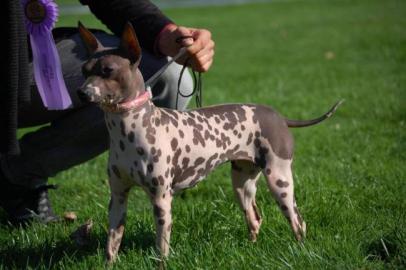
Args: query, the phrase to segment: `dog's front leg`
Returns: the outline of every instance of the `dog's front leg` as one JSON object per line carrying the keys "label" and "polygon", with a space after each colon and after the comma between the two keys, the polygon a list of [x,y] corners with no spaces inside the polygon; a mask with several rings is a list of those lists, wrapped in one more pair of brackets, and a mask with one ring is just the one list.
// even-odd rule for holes
{"label": "dog's front leg", "polygon": [[110,178],[111,197],[109,205],[109,231],[107,243],[106,254],[108,263],[113,263],[116,259],[124,231],[124,227],[126,218],[127,204],[129,188]]}
{"label": "dog's front leg", "polygon": [[162,257],[167,257],[169,254],[169,247],[170,237],[172,226],[172,215],[171,211],[172,195],[168,191],[163,198],[163,195],[157,196],[152,197],[153,208],[154,216],[156,227],[156,246]]}

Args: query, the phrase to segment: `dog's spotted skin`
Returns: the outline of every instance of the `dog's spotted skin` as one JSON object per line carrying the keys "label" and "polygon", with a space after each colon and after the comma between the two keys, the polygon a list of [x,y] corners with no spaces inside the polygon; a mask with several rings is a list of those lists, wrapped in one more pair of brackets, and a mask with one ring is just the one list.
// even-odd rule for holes
{"label": "dog's spotted skin", "polygon": [[107,247],[107,258],[110,263],[116,258],[124,230],[129,190],[135,185],[141,186],[149,196],[152,204],[157,231],[157,246],[164,257],[169,254],[169,243],[172,226],[171,206],[173,195],[176,191],[195,186],[220,164],[228,161],[232,162],[231,171],[233,188],[245,217],[251,240],[256,241],[262,220],[255,201],[256,183],[261,171],[267,180],[268,186],[282,211],[288,220],[297,239],[301,240],[305,236],[306,226],[298,210],[294,197],[291,166],[293,155],[293,139],[287,127],[301,127],[316,124],[329,117],[335,110],[339,104],[335,105],[330,111],[317,119],[305,121],[295,121],[282,118],[278,113],[268,107],[258,105],[236,104],[215,106],[184,112],[155,107],[150,100],[132,109],[119,110],[116,108],[128,108],[128,102],[141,100],[145,93],[144,82],[138,68],[141,51],[133,29],[128,25],[123,33],[123,39],[119,49],[106,50],[102,48],[92,34],[83,27],[78,28],[92,57],[84,66],[84,74],[88,78],[78,93],[90,101],[99,103],[105,111],[106,124],[110,134],[110,149],[108,165],[108,172],[111,191],[111,198],[109,206],[109,233]]}

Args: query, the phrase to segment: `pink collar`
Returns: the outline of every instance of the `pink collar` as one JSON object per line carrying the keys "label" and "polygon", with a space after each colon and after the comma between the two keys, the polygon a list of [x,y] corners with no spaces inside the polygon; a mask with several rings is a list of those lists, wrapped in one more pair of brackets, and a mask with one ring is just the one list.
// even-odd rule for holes
{"label": "pink collar", "polygon": [[116,113],[120,113],[128,111],[134,109],[138,108],[144,104],[153,97],[150,91],[147,90],[130,101],[128,101],[112,105],[108,105],[104,104],[102,106],[103,110],[110,112]]}

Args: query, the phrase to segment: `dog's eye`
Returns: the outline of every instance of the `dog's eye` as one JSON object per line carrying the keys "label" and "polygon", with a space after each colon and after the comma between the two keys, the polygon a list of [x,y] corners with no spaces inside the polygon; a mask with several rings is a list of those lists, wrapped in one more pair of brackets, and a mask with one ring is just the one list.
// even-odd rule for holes
{"label": "dog's eye", "polygon": [[109,76],[113,70],[112,68],[108,67],[103,67],[102,72],[103,75],[105,76]]}

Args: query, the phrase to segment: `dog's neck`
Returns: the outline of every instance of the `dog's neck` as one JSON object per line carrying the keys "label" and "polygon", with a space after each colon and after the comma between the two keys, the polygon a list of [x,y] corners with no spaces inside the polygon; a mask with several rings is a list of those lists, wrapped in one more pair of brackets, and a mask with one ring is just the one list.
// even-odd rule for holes
{"label": "dog's neck", "polygon": [[117,104],[111,105],[102,105],[102,109],[106,112],[111,113],[125,113],[132,110],[136,110],[140,108],[149,101],[152,97],[152,96],[151,92],[147,90],[142,90],[144,91],[138,91],[139,94],[133,98],[123,102]]}
{"label": "dog's neck", "polygon": [[129,88],[131,94],[121,102],[116,104],[108,105],[101,105],[102,109],[107,113],[115,113],[117,114],[126,113],[133,110],[137,110],[145,105],[152,97],[152,93],[145,89],[145,84],[141,72],[137,68],[134,73],[134,77]]}

